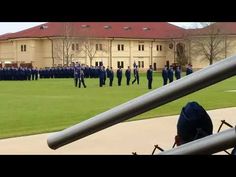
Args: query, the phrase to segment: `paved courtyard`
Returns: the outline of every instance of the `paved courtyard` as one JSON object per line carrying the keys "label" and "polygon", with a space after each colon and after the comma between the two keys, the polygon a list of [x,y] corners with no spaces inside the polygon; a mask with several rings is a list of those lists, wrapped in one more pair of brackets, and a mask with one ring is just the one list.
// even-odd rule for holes
{"label": "paved courtyard", "polygon": [[[133,151],[140,155],[142,154],[146,155],[151,154],[155,144],[157,144],[164,149],[167,150],[171,148],[173,144],[176,133],[176,124],[179,116],[167,116],[169,117],[164,117],[121,123],[89,136],[60,148],[56,150],[51,150],[47,145],[47,138],[49,134],[43,134],[13,138],[5,139],[0,140],[0,154],[76,154],[80,155],[81,154],[92,155],[96,154],[101,155],[118,154],[131,155]],[[214,132],[216,132],[221,123],[221,120],[225,120],[232,125],[236,125],[236,107],[231,108],[220,109],[209,111],[208,112],[213,122],[214,128]],[[225,125],[222,128],[222,130],[229,128]],[[222,152],[218,154],[226,154]],[[159,152],[157,149],[156,154]]]}

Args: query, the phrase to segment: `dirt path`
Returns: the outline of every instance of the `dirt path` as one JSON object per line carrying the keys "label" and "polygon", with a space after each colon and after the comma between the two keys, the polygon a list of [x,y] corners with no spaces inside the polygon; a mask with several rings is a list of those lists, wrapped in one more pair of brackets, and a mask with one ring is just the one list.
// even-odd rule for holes
{"label": "dirt path", "polygon": [[[176,133],[176,125],[178,116],[167,116],[169,117],[156,118],[152,119],[129,122],[121,123],[94,134],[70,144],[56,150],[51,150],[47,145],[47,138],[49,134],[44,134],[29,136],[14,138],[0,140],[0,154],[89,154],[132,154],[132,152],[137,152],[137,154],[151,154],[152,151],[155,144],[157,144],[166,150],[171,148],[173,144],[174,137]],[[214,110],[208,112],[212,119],[214,126],[214,132],[216,132],[221,122],[220,120],[224,119],[232,125],[236,125],[236,107],[230,108]],[[227,129],[229,127],[223,126],[222,130],[223,129]]]}

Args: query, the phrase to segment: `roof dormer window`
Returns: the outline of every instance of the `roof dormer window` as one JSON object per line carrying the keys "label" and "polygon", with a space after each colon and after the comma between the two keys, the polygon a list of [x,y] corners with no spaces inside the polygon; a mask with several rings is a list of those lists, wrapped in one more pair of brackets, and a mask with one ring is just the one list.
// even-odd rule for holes
{"label": "roof dormer window", "polygon": [[80,26],[83,28],[89,28],[90,26],[91,25],[87,25],[85,24]]}
{"label": "roof dormer window", "polygon": [[127,26],[123,27],[124,30],[131,30],[131,27]]}
{"label": "roof dormer window", "polygon": [[105,24],[104,29],[111,29],[111,26],[107,25],[106,26]]}
{"label": "roof dormer window", "polygon": [[47,29],[49,27],[46,25],[42,25],[41,24],[40,29]]}
{"label": "roof dormer window", "polygon": [[143,27],[143,30],[146,31],[150,30],[150,28],[148,27]]}

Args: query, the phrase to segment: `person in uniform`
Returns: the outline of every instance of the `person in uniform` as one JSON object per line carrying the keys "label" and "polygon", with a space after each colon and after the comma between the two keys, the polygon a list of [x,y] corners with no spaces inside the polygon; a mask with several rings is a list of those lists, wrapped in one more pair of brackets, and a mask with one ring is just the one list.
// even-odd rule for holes
{"label": "person in uniform", "polygon": [[148,89],[152,89],[153,73],[153,70],[152,65],[150,65],[148,70],[147,71],[147,75],[148,85]]}
{"label": "person in uniform", "polygon": [[103,68],[101,65],[98,71],[99,79],[99,85],[101,88],[104,84],[104,75]]}
{"label": "person in uniform", "polygon": [[31,71],[32,73],[31,68],[26,68],[27,78],[27,80],[31,80]]}
{"label": "person in uniform", "polygon": [[171,65],[170,68],[168,70],[168,75],[169,83],[173,82],[174,78],[174,73],[173,68]]}
{"label": "person in uniform", "polygon": [[122,76],[122,70],[120,66],[117,71],[118,85],[119,86],[121,86]]}
{"label": "person in uniform", "polygon": [[80,66],[75,66],[74,69],[74,83],[76,88],[78,85],[78,77],[79,73],[77,72],[79,72],[79,68],[78,67]]}
{"label": "person in uniform", "polygon": [[3,80],[3,70],[1,66],[0,69],[0,81]]}
{"label": "person in uniform", "polygon": [[112,68],[113,67],[110,67],[109,74],[109,80],[110,78],[109,86],[112,87],[112,85],[114,77],[114,72]]}
{"label": "person in uniform", "polygon": [[110,75],[109,65],[106,70],[106,74],[107,78],[110,78],[109,74]]}
{"label": "person in uniform", "polygon": [[168,81],[168,73],[167,66],[164,66],[163,70],[162,71],[163,85],[166,85]]}
{"label": "person in uniform", "polygon": [[133,84],[137,81],[138,86],[139,84],[139,74],[138,67],[136,64],[136,67],[134,69],[134,80],[132,81],[132,85]]}
{"label": "person in uniform", "polygon": [[79,75],[81,77],[77,78],[79,79],[79,88],[81,88],[81,83],[82,83],[84,88],[86,88],[86,86],[84,80],[85,76],[84,71],[85,70],[81,69],[78,71],[80,72]]}
{"label": "person in uniform", "polygon": [[131,77],[131,70],[129,65],[128,68],[125,72],[126,79],[127,83],[126,81],[127,85],[129,85]]}
{"label": "person in uniform", "polygon": [[191,64],[188,64],[186,70],[186,75],[188,75],[192,73],[193,73],[192,66]]}
{"label": "person in uniform", "polygon": [[136,72],[134,71],[135,69],[135,68],[139,67],[138,66],[134,60],[133,67],[134,69],[133,72]]}
{"label": "person in uniform", "polygon": [[34,75],[35,73],[35,80],[38,80],[39,71],[37,67],[35,69]]}
{"label": "person in uniform", "polygon": [[179,66],[177,66],[175,72],[175,76],[176,80],[180,79],[181,77],[181,71]]}
{"label": "person in uniform", "polygon": [[103,65],[102,67],[103,69],[102,70],[104,77],[103,75],[104,80],[103,81],[103,85],[105,85],[107,76],[106,73],[105,67]]}

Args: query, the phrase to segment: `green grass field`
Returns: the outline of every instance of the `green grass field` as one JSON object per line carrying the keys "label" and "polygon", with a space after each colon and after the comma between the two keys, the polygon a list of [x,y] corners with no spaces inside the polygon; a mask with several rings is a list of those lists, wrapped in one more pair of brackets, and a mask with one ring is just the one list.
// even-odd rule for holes
{"label": "green grass field", "polygon": [[[107,110],[115,106],[148,92],[147,85],[147,81],[145,75],[140,76],[140,85],[136,85],[125,86],[125,79],[123,78],[121,87],[117,87],[117,79],[115,78],[113,88],[106,86],[102,88],[98,87],[98,79],[86,79],[85,81],[88,88],[75,88],[72,79],[49,79],[34,81],[0,81],[0,138],[4,138],[18,136],[48,132],[60,130],[72,125],[80,122]],[[215,85],[177,100],[129,120],[135,120],[170,115],[179,114],[182,107],[189,101],[197,101],[207,109],[209,110],[219,108],[236,106],[236,92],[224,92],[228,90],[236,90],[236,77],[233,77]],[[154,72],[154,76],[153,89],[162,86],[162,79],[160,75]]]}

